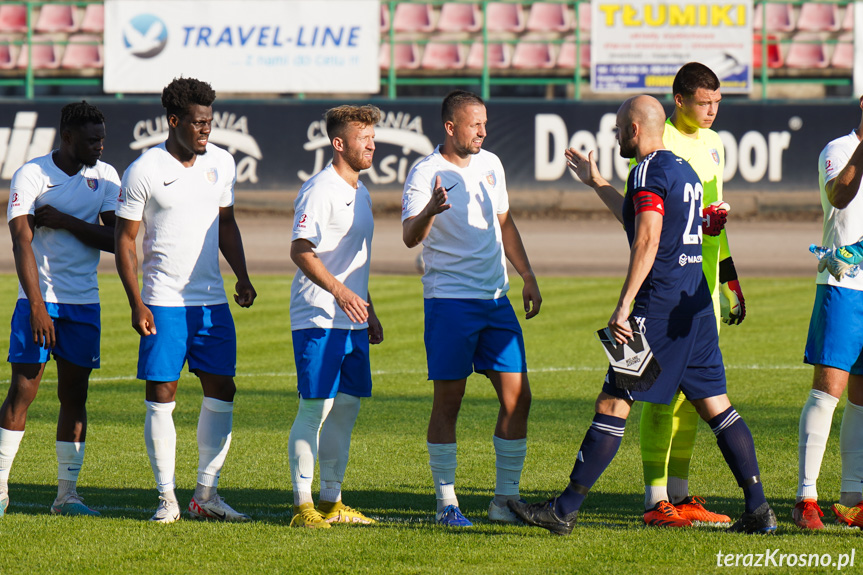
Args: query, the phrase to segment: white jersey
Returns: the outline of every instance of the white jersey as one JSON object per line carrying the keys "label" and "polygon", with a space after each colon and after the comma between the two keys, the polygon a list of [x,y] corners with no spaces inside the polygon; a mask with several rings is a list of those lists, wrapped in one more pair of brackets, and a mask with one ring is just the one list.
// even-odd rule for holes
{"label": "white jersey", "polygon": [[163,142],[145,152],[131,164],[124,174],[116,215],[128,220],[141,221],[144,227],[143,248],[143,282],[142,299],[145,304],[171,307],[213,305],[227,302],[223,281],[219,268],[219,208],[233,206],[233,188],[236,175],[236,166],[232,156],[226,151],[208,142],[205,154],[197,156],[192,167],[185,167],[167,151]]}
{"label": "white jersey", "polygon": [[[367,188],[359,181],[356,189],[347,182],[330,165],[303,184],[294,203],[295,213],[292,240],[305,239],[315,246],[315,253],[327,270],[349,289],[365,300],[368,295],[368,287],[371,245],[374,228],[371,199]],[[364,329],[368,327],[367,323],[353,323],[336,303],[332,294],[311,281],[301,270],[297,270],[291,289],[290,316],[292,330],[313,328]]]}
{"label": "white jersey", "polygon": [[[821,152],[818,163],[819,181],[822,208],[824,213],[822,245],[829,247],[853,244],[863,239],[863,184],[853,200],[843,209],[834,208],[828,201],[825,188],[827,182],[835,178],[844,168],[860,142],[855,132],[831,141]],[[841,282],[835,280],[826,269],[817,275],[816,284],[825,284],[863,291],[863,273],[854,278],[843,277]]]}
{"label": "white jersey", "polygon": [[497,155],[484,150],[471,156],[468,167],[461,168],[444,159],[439,147],[412,169],[405,184],[402,205],[402,221],[419,214],[430,200],[437,175],[448,194],[448,201],[452,207],[436,216],[429,234],[423,242],[423,257],[425,272],[422,278],[425,298],[494,299],[504,296],[509,288],[501,231],[498,216],[510,210],[503,167]]}
{"label": "white jersey", "polygon": [[[100,213],[114,211],[120,183],[116,169],[100,160],[92,167],[84,166],[76,175],[70,176],[57,167],[52,158],[53,152],[29,161],[16,171],[11,182],[7,216],[7,221],[20,216],[33,215],[37,207],[49,205],[64,213],[92,224],[98,224]],[[38,226],[34,230],[31,245],[37,264],[41,294],[45,302],[69,304],[90,304],[99,302],[97,272],[100,255],[100,249],[84,244],[69,231]],[[26,299],[23,287],[19,284],[18,299]]]}

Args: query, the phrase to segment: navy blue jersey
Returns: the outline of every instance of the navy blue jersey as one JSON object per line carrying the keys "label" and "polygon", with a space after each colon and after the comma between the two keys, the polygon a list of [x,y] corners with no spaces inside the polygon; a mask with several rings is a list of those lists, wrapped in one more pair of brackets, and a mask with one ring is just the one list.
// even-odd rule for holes
{"label": "navy blue jersey", "polygon": [[690,318],[713,313],[711,297],[702,268],[702,247],[701,212],[703,188],[699,177],[688,163],[668,150],[658,150],[648,155],[630,171],[623,208],[624,227],[631,247],[635,234],[635,207],[633,199],[638,192],[648,191],[658,195],[664,202],[664,214],[659,245],[653,266],[635,298],[633,315],[654,318]]}

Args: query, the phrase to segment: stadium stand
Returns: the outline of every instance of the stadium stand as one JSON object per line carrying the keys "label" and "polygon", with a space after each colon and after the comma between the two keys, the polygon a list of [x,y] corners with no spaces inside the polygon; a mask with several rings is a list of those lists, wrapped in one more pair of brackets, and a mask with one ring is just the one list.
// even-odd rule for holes
{"label": "stadium stand", "polygon": [[785,65],[790,68],[826,68],[829,64],[825,47],[818,34],[806,32],[802,32],[793,37],[785,61]]}
{"label": "stadium stand", "polygon": [[78,34],[69,37],[69,42],[66,46],[61,62],[60,67],[64,69],[76,69],[99,68],[103,68],[101,38],[97,36],[82,34]]}
{"label": "stadium stand", "polygon": [[22,47],[18,57],[17,66],[20,69],[27,69],[29,65],[36,70],[45,70],[58,68],[60,64],[58,45],[54,43],[54,39],[50,36],[38,36],[34,35],[30,50],[32,53],[32,61],[28,55],[28,51],[26,47]]}
{"label": "stadium stand", "polygon": [[[569,70],[576,68],[576,41],[575,36],[568,36],[564,41],[560,48],[556,64],[557,68]],[[590,64],[590,43],[582,43],[580,49],[580,62],[577,64],[582,68],[589,68]]]}

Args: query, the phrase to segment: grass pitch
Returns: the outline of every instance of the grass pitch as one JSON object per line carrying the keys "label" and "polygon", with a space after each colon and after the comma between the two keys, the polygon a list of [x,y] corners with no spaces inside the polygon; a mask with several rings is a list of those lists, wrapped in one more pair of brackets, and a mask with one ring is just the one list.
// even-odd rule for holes
{"label": "grass pitch", "polygon": [[[288,312],[290,277],[255,277],[259,299],[249,311],[232,306],[240,340],[233,442],[219,490],[231,505],[255,517],[254,523],[239,525],[203,523],[186,519],[168,526],[147,523],[158,500],[143,440],[143,385],[134,378],[138,343],[118,278],[102,276],[102,369],[93,373],[90,394],[87,454],[78,489],[88,503],[103,512],[102,519],[52,517],[48,512],[56,490],[54,443],[57,407],[55,369],[49,366],[39,396],[30,411],[27,431],[10,477],[11,507],[0,523],[0,573],[82,572],[109,573],[254,573],[277,572],[519,573],[524,572],[609,573],[635,572],[700,573],[736,571],[717,564],[717,554],[830,554],[856,553],[852,572],[863,563],[860,532],[832,525],[820,533],[799,532],[789,520],[797,483],[797,419],[811,383],[811,369],[800,363],[815,288],[811,279],[744,279],[748,315],[743,325],[723,328],[721,338],[732,402],[753,431],[766,493],[781,523],[774,537],[732,535],[710,525],[675,531],[642,526],[643,499],[638,434],[639,406],[634,407],[618,456],[593,488],[571,537],[561,539],[541,529],[492,525],[484,519],[494,485],[493,429],[498,406],[492,389],[481,376],[471,376],[460,419],[457,491],[463,512],[476,524],[472,530],[448,530],[433,525],[434,498],[424,441],[432,390],[425,380],[421,285],[418,277],[372,277],[371,291],[386,334],[384,344],[373,348],[374,397],[364,401],[354,433],[344,501],[381,521],[374,527],[337,526],[325,531],[289,529],[291,498],[286,442],[297,404]],[[592,332],[605,324],[616,301],[622,279],[541,278],[544,301],[541,315],[524,324],[533,401],[522,494],[529,502],[550,497],[565,487],[578,445],[589,424],[607,361]],[[690,483],[694,493],[707,497],[709,508],[736,517],[743,511],[743,500],[707,426],[701,423]],[[185,373],[180,382],[175,419],[178,434],[177,479],[181,506],[189,501],[195,482],[197,462],[195,431],[202,393],[196,379]],[[838,436],[843,403],[837,409],[819,483],[825,512],[838,495],[840,471]],[[15,294],[15,277],[1,276],[2,293]],[[807,571],[789,566],[768,565],[771,573]],[[0,311],[0,324],[8,325],[12,299]],[[516,310],[521,307],[517,277],[511,292]]]}

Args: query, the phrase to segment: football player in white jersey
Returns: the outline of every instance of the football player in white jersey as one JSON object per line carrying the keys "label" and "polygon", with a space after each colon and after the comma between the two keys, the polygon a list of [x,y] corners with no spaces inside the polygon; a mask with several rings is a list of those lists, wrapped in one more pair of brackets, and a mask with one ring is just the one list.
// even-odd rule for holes
{"label": "football player in white jersey", "polygon": [[[209,143],[215,94],[209,84],[192,78],[174,79],[163,91],[161,101],[167,112],[168,140],[143,153],[125,172],[118,202],[116,230],[116,264],[132,310],[132,325],[141,336],[137,377],[146,381],[145,443],[160,494],[158,507],[151,520],[169,524],[179,519],[180,509],[174,490],[176,434],[172,416],[178,380],[185,362],[200,380],[204,394],[197,430],[199,461],[197,484],[187,512],[194,518],[227,521],[247,521],[251,518],[232,509],[217,493],[218,481],[231,441],[236,364],[236,335],[219,268],[220,250],[237,278],[234,299],[242,307],[250,307],[257,295],[248,276],[241,237],[233,212],[236,165],[230,153]],[[143,290],[138,290],[136,237],[143,222]]]}
{"label": "football player in white jersey", "polygon": [[100,250],[113,252],[114,210],[119,187],[119,178],[116,169],[100,160],[106,133],[104,117],[96,107],[82,101],[64,106],[61,112],[59,149],[26,163],[12,177],[7,214],[19,282],[18,299],[13,316],[8,359],[12,368],[9,391],[0,411],[0,517],[4,514],[9,502],[8,481],[11,466],[24,433],[27,411],[35,397],[48,359],[53,355],[57,365],[60,407],[56,437],[58,468],[58,496],[50,508],[53,514],[99,516],[98,512],[84,505],[75,488],[83,462],[87,425],[86,401],[90,371],[100,366],[100,312],[97,275]]}
{"label": "football player in white jersey", "polygon": [[403,239],[408,248],[423,243],[425,316],[425,340],[429,379],[434,381],[433,405],[426,437],[437,503],[436,522],[453,527],[468,527],[473,524],[461,513],[454,488],[456,464],[456,423],[468,376],[475,371],[488,376],[498,396],[500,408],[493,439],[497,470],[495,495],[489,506],[489,520],[514,524],[517,520],[506,501],[519,498],[519,482],[526,452],[527,422],[531,399],[521,327],[506,295],[509,285],[506,268],[507,258],[524,280],[523,305],[528,320],[540,311],[541,295],[520,236],[510,213],[503,165],[495,155],[481,148],[486,135],[487,113],[483,100],[473,93],[458,91],[450,93],[442,103],[442,119],[446,134],[444,143],[414,167],[405,184],[402,209]]}
{"label": "football player in white jersey", "polygon": [[[370,397],[372,385],[368,346],[383,341],[383,332],[369,295],[368,284],[372,237],[374,228],[370,194],[359,178],[360,171],[370,167],[373,160],[375,128],[381,117],[380,110],[373,106],[344,105],[326,111],[327,133],[333,148],[333,162],[303,184],[296,200],[290,257],[299,268],[292,283],[290,312],[299,404],[289,437],[289,455],[294,501],[292,527],[329,527],[330,523],[369,524],[375,521],[343,503],[341,489],[348,460],[352,430],[360,408],[361,397]],[[316,458],[319,459],[321,485],[319,504],[314,506],[311,490]]]}

